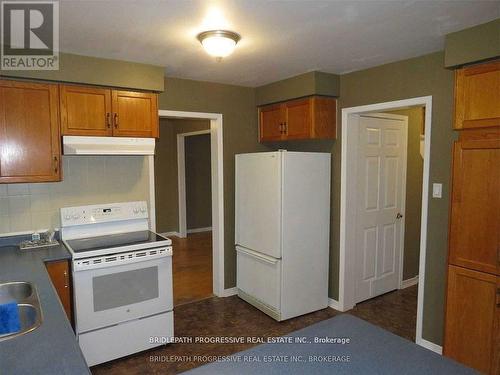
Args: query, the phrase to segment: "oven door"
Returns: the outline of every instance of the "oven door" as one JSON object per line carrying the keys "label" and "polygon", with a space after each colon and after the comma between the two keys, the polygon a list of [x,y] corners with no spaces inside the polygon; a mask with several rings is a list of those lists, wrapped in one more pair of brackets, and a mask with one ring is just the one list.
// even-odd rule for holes
{"label": "oven door", "polygon": [[111,256],[74,260],[73,267],[76,324],[77,332],[81,333],[156,314],[173,310],[172,291],[172,251],[170,247],[161,252],[157,250],[152,256],[147,252],[136,252]]}

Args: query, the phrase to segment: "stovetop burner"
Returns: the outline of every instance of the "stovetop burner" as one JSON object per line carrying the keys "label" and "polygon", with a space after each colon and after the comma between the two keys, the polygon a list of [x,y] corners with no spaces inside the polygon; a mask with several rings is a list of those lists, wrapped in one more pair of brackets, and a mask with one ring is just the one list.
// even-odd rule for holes
{"label": "stovetop burner", "polygon": [[170,244],[169,240],[155,233],[148,230],[143,231],[139,231],[124,233],[99,236],[69,240],[67,242],[73,253],[81,253],[100,250],[111,250],[114,248],[124,247],[134,245],[148,245],[149,248]]}

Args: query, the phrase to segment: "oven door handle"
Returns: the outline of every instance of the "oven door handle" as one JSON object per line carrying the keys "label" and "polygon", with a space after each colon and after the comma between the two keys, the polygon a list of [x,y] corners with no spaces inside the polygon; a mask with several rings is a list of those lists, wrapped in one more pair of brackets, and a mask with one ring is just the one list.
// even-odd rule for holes
{"label": "oven door handle", "polygon": [[129,264],[155,260],[167,257],[171,257],[173,252],[172,247],[168,247],[164,248],[158,248],[146,250],[142,250],[123,253],[113,254],[95,257],[78,259],[73,260],[73,271],[77,272],[93,270],[103,268],[116,267]]}

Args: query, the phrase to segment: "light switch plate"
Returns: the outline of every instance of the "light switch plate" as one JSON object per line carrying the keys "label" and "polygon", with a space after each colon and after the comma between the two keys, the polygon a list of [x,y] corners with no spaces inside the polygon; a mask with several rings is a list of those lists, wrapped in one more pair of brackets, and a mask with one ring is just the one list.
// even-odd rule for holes
{"label": "light switch plate", "polygon": [[442,184],[440,183],[433,183],[432,196],[434,198],[442,198]]}

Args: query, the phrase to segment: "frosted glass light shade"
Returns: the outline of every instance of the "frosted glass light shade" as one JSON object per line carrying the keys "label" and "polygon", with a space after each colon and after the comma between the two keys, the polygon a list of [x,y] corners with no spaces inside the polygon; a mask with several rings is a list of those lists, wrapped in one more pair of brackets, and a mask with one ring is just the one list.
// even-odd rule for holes
{"label": "frosted glass light shade", "polygon": [[207,31],[199,34],[197,37],[207,53],[217,58],[221,58],[229,56],[234,50],[238,41],[240,40],[240,36],[234,32],[223,30],[214,30],[210,31]]}

